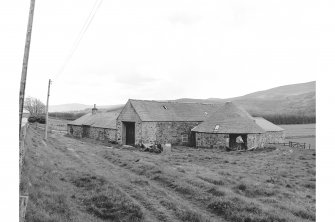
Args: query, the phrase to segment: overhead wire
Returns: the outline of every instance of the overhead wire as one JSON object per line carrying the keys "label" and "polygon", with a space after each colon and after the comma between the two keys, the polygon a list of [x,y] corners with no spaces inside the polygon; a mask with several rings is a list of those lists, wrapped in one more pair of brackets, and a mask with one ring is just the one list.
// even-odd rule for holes
{"label": "overhead wire", "polygon": [[63,72],[72,58],[78,47],[80,43],[87,31],[95,16],[103,1],[104,0],[96,0],[91,10],[89,15],[85,21],[85,22],[80,31],[75,41],[71,50],[66,59],[59,70],[54,79],[54,80],[58,79],[58,78]]}

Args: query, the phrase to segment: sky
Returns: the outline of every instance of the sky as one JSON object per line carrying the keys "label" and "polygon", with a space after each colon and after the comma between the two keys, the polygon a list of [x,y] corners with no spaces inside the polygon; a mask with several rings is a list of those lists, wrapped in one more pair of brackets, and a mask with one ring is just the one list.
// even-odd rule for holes
{"label": "sky", "polygon": [[[82,28],[97,0],[36,0],[35,10],[25,95],[35,97],[46,101],[48,79],[52,80],[50,99],[50,105],[76,103],[106,105],[125,103],[129,98],[159,100],[185,98],[228,98],[283,85],[313,81],[319,76],[334,74],[335,48],[335,1],[285,0],[278,1],[266,0],[188,0],[171,0],[167,1],[151,0],[103,0],[72,57],[67,59]],[[1,3],[0,24],[5,26],[0,41],[1,46],[0,59],[7,61],[1,69],[2,73],[18,76],[18,84],[21,71],[30,0],[14,0]]]}
{"label": "sky", "polygon": [[[104,0],[87,30],[71,60],[67,58],[96,0],[36,0],[36,4],[26,87],[26,96],[34,96],[46,102],[48,80],[52,78],[50,104],[78,103],[104,105],[125,103],[128,98],[139,99],[173,99],[185,97],[198,98],[224,98],[237,96],[282,85],[317,80],[317,146],[327,149],[317,149],[318,210],[317,214],[319,221],[328,221],[333,217],[332,210],[334,180],[328,176],[335,167],[334,157],[335,149],[329,149],[329,138],[333,137],[334,118],[328,118],[333,115],[335,95],[334,88],[335,58],[335,0],[216,0],[191,0],[151,0]],[[18,173],[18,124],[13,124],[13,120],[18,120],[18,100],[25,38],[28,20],[29,0],[9,0],[1,1],[0,14],[0,91],[2,106],[1,113],[6,127],[2,127],[2,152],[0,156],[1,174],[8,182],[0,184],[1,188],[5,192],[0,203],[3,221],[7,221],[19,212],[17,186],[19,182]],[[69,61],[61,73],[65,61]]]}

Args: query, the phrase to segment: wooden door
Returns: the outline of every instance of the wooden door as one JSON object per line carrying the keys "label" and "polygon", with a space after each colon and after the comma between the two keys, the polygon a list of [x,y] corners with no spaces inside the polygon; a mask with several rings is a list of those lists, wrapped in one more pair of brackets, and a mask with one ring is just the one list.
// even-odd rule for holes
{"label": "wooden door", "polygon": [[135,123],[133,122],[127,122],[125,123],[126,131],[126,145],[134,145],[135,143]]}

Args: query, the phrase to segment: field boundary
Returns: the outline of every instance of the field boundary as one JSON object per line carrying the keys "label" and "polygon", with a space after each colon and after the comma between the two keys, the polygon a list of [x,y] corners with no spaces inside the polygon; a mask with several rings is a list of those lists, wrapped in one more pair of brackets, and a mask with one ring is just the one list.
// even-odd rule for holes
{"label": "field boundary", "polygon": [[[271,144],[275,144],[284,146],[288,146],[292,148],[310,149],[311,149],[311,144],[302,143],[291,141],[287,142],[289,143],[268,143]],[[308,144],[308,148],[307,146]]]}

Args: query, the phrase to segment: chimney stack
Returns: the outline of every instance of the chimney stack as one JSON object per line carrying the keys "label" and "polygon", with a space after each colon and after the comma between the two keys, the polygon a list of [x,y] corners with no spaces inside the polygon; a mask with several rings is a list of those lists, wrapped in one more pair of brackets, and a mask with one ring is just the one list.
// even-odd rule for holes
{"label": "chimney stack", "polygon": [[96,114],[98,109],[96,108],[96,104],[94,104],[94,107],[92,109],[92,115]]}

